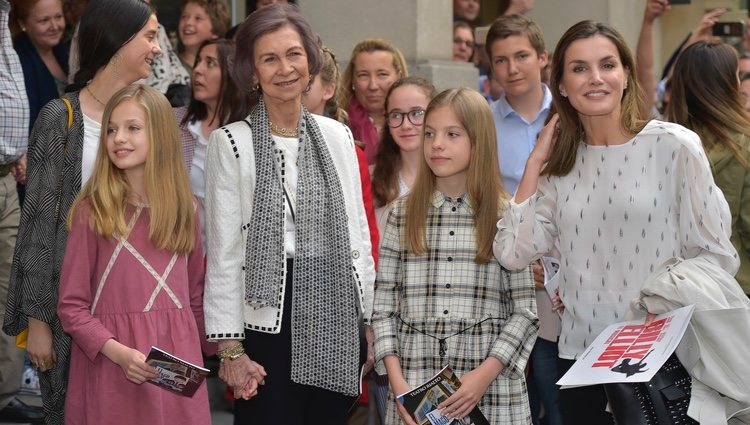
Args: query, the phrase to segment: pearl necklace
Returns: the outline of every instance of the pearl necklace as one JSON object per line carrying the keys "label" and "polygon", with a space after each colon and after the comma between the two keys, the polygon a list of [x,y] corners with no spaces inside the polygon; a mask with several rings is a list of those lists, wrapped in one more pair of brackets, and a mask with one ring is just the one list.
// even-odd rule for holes
{"label": "pearl necklace", "polygon": [[295,138],[299,136],[299,128],[290,129],[284,128],[277,125],[270,121],[269,122],[271,131],[276,134],[282,136],[282,137]]}

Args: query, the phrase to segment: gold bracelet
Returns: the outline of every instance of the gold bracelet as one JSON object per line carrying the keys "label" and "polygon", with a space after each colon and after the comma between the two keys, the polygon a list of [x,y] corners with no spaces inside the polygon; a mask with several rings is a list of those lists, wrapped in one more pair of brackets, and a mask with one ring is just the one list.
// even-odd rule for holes
{"label": "gold bracelet", "polygon": [[236,345],[220,350],[217,353],[218,356],[222,361],[227,359],[234,360],[242,356],[245,352],[244,348],[241,342],[236,344]]}

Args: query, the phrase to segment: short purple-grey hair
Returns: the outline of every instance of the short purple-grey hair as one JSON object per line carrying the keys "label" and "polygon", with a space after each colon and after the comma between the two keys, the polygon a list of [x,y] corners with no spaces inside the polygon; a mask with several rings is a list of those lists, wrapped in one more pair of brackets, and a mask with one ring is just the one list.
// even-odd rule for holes
{"label": "short purple-grey hair", "polygon": [[257,82],[254,61],[254,51],[257,40],[264,35],[271,33],[285,26],[291,26],[299,35],[307,55],[309,72],[311,76],[319,73],[323,65],[324,61],[317,37],[307,21],[294,4],[279,3],[259,9],[249,15],[239,27],[235,36],[236,44],[234,78],[239,89],[248,91],[251,95],[255,93],[252,89]]}

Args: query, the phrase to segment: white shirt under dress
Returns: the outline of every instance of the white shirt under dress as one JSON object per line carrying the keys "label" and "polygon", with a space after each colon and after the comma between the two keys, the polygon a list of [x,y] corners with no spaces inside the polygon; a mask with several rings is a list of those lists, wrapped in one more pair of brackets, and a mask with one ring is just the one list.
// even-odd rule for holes
{"label": "white shirt under dress", "polygon": [[631,140],[622,145],[602,146],[579,145],[575,165],[568,175],[561,177],[541,177],[536,193],[520,204],[513,202],[499,223],[494,250],[502,265],[511,269],[520,269],[550,250],[557,240],[561,256],[560,296],[565,305],[558,354],[565,359],[576,359],[606,326],[626,319],[631,300],[638,296],[643,282],[660,264],[673,257],[693,258],[701,255],[734,275],[739,265],[737,254],[730,241],[731,219],[728,206],[721,191],[716,186],[699,138],[695,133],[675,124],[653,120]]}
{"label": "white shirt under dress", "polygon": [[85,185],[92,175],[94,170],[97,155],[100,143],[101,133],[101,124],[84,114],[83,113],[84,135],[82,157],[82,168],[81,188]]}

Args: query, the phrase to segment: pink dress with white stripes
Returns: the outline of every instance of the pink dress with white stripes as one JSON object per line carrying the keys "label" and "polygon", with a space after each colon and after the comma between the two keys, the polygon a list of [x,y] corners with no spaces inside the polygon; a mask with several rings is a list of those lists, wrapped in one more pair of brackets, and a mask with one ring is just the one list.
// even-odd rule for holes
{"label": "pink dress with white stripes", "polygon": [[138,385],[128,381],[120,367],[99,352],[103,345],[110,337],[147,355],[153,345],[195,364],[202,365],[201,345],[204,339],[203,308],[204,260],[198,220],[196,220],[196,247],[189,255],[179,255],[155,247],[148,239],[150,218],[147,206],[128,206],[125,217],[131,230],[126,239],[106,239],[94,233],[88,225],[89,213],[88,204],[83,203],[74,225],[70,232],[61,273],[58,312],[63,327],[73,338],[65,412],[65,424],[154,424],[205,425],[211,423],[206,384],[191,398],[183,397],[149,383]]}

